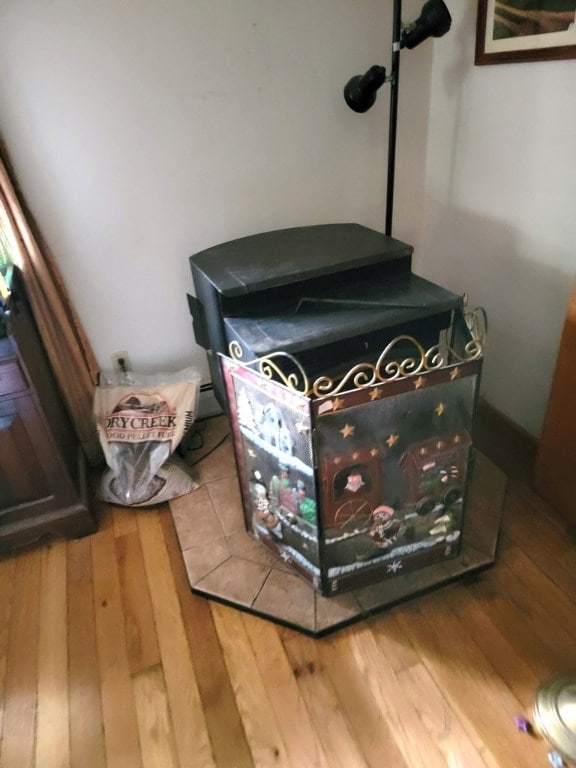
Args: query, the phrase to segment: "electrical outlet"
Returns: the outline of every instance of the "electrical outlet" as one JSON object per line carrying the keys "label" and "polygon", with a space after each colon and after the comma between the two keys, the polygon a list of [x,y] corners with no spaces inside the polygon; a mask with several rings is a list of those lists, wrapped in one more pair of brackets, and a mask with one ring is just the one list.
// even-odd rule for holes
{"label": "electrical outlet", "polygon": [[132,371],[131,363],[127,351],[119,351],[112,353],[111,358],[113,369],[115,372],[120,374]]}

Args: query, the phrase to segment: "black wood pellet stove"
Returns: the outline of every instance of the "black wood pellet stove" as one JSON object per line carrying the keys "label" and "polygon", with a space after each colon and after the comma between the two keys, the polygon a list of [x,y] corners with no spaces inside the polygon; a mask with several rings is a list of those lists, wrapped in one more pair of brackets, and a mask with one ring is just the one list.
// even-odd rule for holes
{"label": "black wood pellet stove", "polygon": [[412,246],[357,224],[330,224],[268,232],[215,246],[190,258],[196,297],[189,297],[196,339],[208,352],[216,395],[231,417],[246,527],[303,575],[325,596],[421,568],[458,554],[470,466],[471,427],[482,358],[477,316],[466,317],[461,297],[411,272]]}
{"label": "black wood pellet stove", "polygon": [[412,247],[391,236],[399,50],[448,31],[450,18],[442,0],[428,0],[415,27],[400,31],[400,3],[395,0],[392,77],[387,78],[384,68],[376,67],[347,83],[346,102],[358,112],[367,111],[383,82],[392,82],[386,234],[349,222],[276,230],[227,242],[195,254],[190,260],[195,292],[189,299],[196,341],[207,350],[215,394],[230,418],[243,503],[245,528],[311,584],[314,592],[326,598],[350,591],[361,604],[367,587],[374,584],[379,594],[369,605],[383,605],[446,580],[494,557],[499,520],[483,524],[484,554],[475,558],[476,546],[466,532],[477,523],[466,518],[466,500],[472,465],[471,430],[482,362],[484,321],[482,312],[467,313],[462,297],[412,273]]}

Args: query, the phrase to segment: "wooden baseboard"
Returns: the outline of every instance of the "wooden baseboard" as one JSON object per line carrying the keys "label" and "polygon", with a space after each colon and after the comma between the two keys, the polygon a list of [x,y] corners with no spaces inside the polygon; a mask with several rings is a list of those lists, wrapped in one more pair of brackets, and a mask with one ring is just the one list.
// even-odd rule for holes
{"label": "wooden baseboard", "polygon": [[476,447],[507,474],[511,478],[531,484],[532,480],[538,447],[538,439],[494,407],[484,399],[480,398],[477,407],[473,430],[473,440]]}

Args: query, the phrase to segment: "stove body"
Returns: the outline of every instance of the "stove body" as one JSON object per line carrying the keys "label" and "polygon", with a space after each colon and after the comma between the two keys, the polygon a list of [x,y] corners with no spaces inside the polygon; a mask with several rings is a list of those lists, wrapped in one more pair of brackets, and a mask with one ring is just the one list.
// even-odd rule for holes
{"label": "stove body", "polygon": [[279,351],[293,355],[311,376],[337,374],[355,363],[378,354],[391,340],[401,335],[413,336],[428,348],[434,344],[440,331],[449,325],[452,311],[462,309],[462,298],[414,274],[411,269],[413,248],[407,244],[357,224],[330,224],[279,230],[238,239],[205,250],[191,257],[190,261],[196,296],[188,296],[196,342],[207,350],[214,391],[219,402],[227,410],[227,406],[218,354],[229,354],[229,343],[238,343],[245,360],[264,357]]}
{"label": "stove body", "polygon": [[463,313],[462,298],[412,273],[412,246],[352,223],[279,230],[241,239],[206,250],[190,258],[196,296],[189,299],[197,342],[207,349],[216,397],[230,415],[246,528],[301,574],[324,596],[404,579],[450,558],[458,558],[465,527],[466,496],[473,458],[471,431],[481,369],[481,347],[474,346]]}

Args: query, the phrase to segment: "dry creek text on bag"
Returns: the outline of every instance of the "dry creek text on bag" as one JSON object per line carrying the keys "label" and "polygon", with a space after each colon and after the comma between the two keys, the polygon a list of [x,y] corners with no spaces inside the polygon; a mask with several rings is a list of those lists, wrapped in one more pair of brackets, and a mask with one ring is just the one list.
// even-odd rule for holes
{"label": "dry creek text on bag", "polygon": [[[108,440],[113,441],[125,441],[136,442],[146,440],[155,440],[168,441],[173,439],[177,425],[177,414],[168,414],[152,416],[141,416],[137,415],[123,416],[119,414],[107,416],[105,429]],[[194,411],[187,411],[184,418],[185,425],[194,421]]]}

